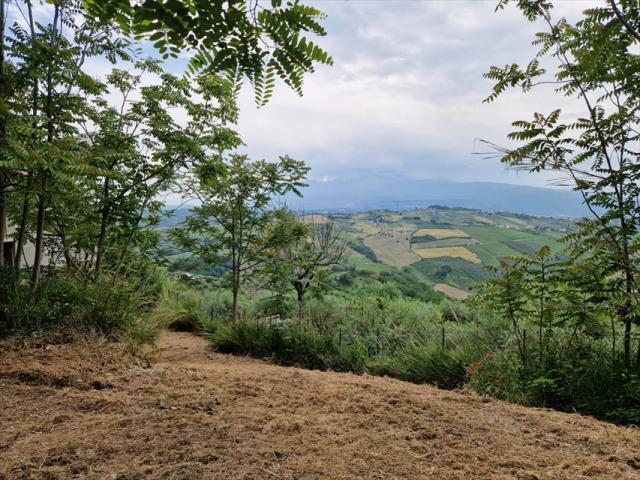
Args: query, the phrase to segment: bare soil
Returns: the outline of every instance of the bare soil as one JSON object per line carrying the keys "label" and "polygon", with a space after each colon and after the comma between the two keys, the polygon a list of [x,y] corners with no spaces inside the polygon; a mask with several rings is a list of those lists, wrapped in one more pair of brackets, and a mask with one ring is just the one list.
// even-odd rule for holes
{"label": "bare soil", "polygon": [[468,292],[444,283],[439,283],[434,285],[433,290],[437,292],[440,292],[451,298],[458,300],[463,300],[467,299],[471,294]]}
{"label": "bare soil", "polygon": [[188,334],[165,333],[147,362],[130,358],[115,345],[84,342],[53,346],[44,345],[16,348],[0,345],[0,479],[56,479],[79,478],[102,479],[368,479],[640,479],[640,430],[619,427],[582,416],[516,406],[462,392],[453,392],[381,378],[283,368],[256,360],[209,353],[204,340]]}

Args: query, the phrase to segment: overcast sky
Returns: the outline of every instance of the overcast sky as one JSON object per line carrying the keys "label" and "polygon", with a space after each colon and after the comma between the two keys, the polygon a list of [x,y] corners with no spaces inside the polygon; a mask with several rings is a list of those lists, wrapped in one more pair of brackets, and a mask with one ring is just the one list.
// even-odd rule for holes
{"label": "overcast sky", "polygon": [[[559,105],[577,115],[578,104],[555,95],[552,88],[541,88],[527,95],[515,91],[488,105],[481,102],[490,93],[492,84],[481,76],[492,65],[529,62],[536,50],[530,45],[534,35],[543,26],[528,23],[514,6],[495,13],[496,0],[310,0],[329,15],[325,23],[329,34],[317,41],[334,56],[335,66],[321,68],[307,78],[302,99],[286,88],[279,88],[267,107],[256,110],[249,87],[244,89],[241,101],[240,131],[251,156],[270,159],[284,153],[306,161],[312,168],[312,177],[328,179],[363,171],[398,172],[414,177],[460,181],[493,181],[538,185],[546,184],[545,178],[508,171],[496,160],[487,160],[472,153],[487,150],[477,139],[485,139],[504,144],[512,120],[529,119],[533,111],[547,112]],[[554,15],[576,19],[583,10],[604,0],[557,0]]]}
{"label": "overcast sky", "polygon": [[[512,120],[530,119],[533,112],[546,113],[559,106],[571,116],[583,115],[579,102],[557,95],[551,86],[540,87],[526,95],[519,91],[512,91],[489,105],[481,102],[491,92],[492,82],[481,78],[491,65],[526,64],[537,52],[530,42],[543,25],[529,23],[513,5],[495,13],[496,0],[305,0],[326,12],[327,36],[316,40],[334,57],[334,67],[323,66],[307,77],[302,98],[281,84],[269,104],[259,110],[255,106],[251,89],[247,84],[242,91],[239,131],[246,145],[245,149],[252,157],[273,160],[283,153],[307,162],[312,168],[311,178],[329,180],[342,176],[364,173],[400,173],[411,177],[460,181],[492,181],[545,186],[549,178],[509,171],[496,160],[489,160],[473,153],[488,150],[478,139],[485,139],[504,146]],[[606,0],[555,0],[554,16],[577,20],[584,9],[600,4]],[[91,74],[103,79],[113,66],[104,60],[93,59],[85,66]],[[167,68],[181,74],[186,62],[169,62]],[[36,4],[38,16],[47,17],[50,9],[46,4]],[[14,8],[9,15],[23,21]]]}

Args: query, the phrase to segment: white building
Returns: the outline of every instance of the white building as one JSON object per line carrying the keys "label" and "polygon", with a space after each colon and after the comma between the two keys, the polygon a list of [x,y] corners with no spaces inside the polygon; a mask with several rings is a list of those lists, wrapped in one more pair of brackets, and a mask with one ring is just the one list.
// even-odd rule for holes
{"label": "white building", "polygon": [[[15,257],[17,245],[17,241],[14,237],[16,229],[13,225],[9,224],[7,229],[5,230],[7,233],[5,238],[2,243],[3,245],[2,252],[5,265],[11,265]],[[23,256],[21,265],[24,267],[28,267],[32,266],[35,255],[35,246],[30,242],[26,242],[23,248]]]}

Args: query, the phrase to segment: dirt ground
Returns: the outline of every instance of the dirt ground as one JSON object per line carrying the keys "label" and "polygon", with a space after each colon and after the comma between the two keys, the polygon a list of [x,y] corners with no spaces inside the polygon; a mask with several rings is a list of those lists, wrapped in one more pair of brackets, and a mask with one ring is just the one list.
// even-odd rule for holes
{"label": "dirt ground", "polygon": [[442,283],[434,284],[433,291],[440,292],[451,298],[458,300],[463,300],[467,299],[470,295],[470,293],[447,284]]}
{"label": "dirt ground", "polygon": [[204,340],[188,334],[166,333],[148,363],[129,358],[112,345],[83,343],[15,349],[1,344],[0,361],[0,479],[56,479],[79,478],[104,479],[333,479],[581,479],[640,479],[640,429],[618,427],[581,416],[515,406],[465,393],[450,392],[389,379],[283,368],[255,360],[208,353]]}

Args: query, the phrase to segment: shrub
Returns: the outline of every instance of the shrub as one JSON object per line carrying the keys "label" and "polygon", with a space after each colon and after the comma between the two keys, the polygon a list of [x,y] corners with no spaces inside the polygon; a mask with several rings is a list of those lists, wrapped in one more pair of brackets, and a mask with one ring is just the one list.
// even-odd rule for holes
{"label": "shrub", "polygon": [[0,289],[0,331],[7,335],[26,335],[36,331],[59,332],[97,332],[113,340],[122,340],[134,346],[152,342],[159,333],[161,325],[149,315],[162,288],[163,276],[153,274],[143,277],[104,273],[97,282],[64,270],[52,270],[42,277],[36,290],[32,292],[26,279],[13,277],[13,273],[5,272]]}

